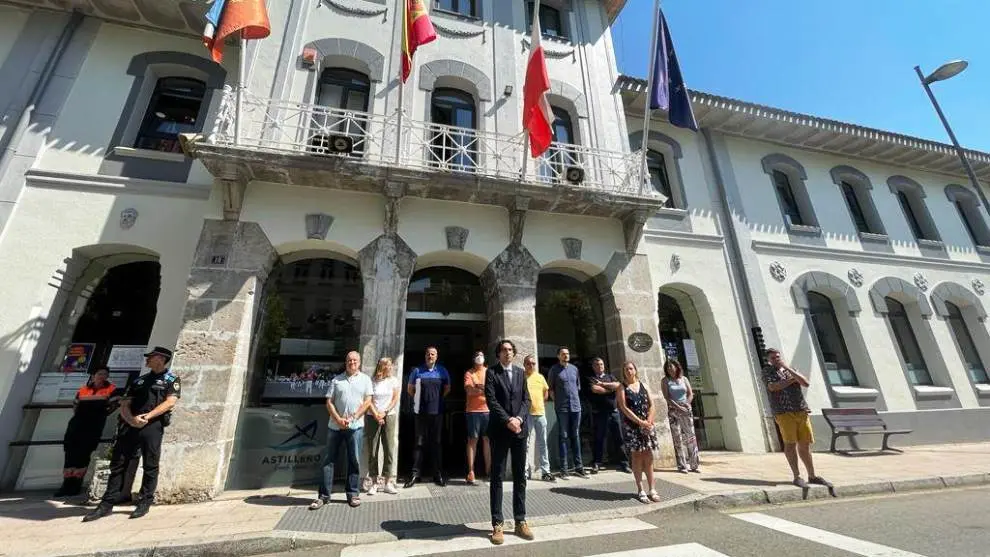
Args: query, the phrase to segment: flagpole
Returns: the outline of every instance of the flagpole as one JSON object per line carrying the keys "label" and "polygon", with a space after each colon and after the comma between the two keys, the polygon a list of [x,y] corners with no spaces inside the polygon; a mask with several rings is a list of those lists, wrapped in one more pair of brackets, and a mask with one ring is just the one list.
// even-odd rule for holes
{"label": "flagpole", "polygon": [[640,187],[639,192],[642,196],[645,192],[646,180],[648,175],[647,166],[648,140],[651,117],[651,111],[650,107],[653,88],[654,75],[656,63],[660,6],[660,0],[655,0],[650,63],[648,71],[643,130],[641,146],[640,173]]}
{"label": "flagpole", "polygon": [[241,31],[239,59],[238,84],[236,95],[235,108],[234,133],[234,146],[239,145],[241,138],[241,121],[243,97],[243,92],[245,88],[247,62],[246,58],[247,52],[246,53],[247,40],[244,38],[243,31]]}
{"label": "flagpole", "polygon": [[397,166],[400,162],[401,150],[401,141],[403,118],[404,83],[401,74],[402,70],[400,65],[399,87],[398,98],[397,130],[396,133],[395,158],[395,163]]}
{"label": "flagpole", "polygon": [[524,181],[526,176],[529,153],[529,144],[530,140],[528,131],[524,131],[523,156],[522,161],[522,165],[520,175],[520,181]]}

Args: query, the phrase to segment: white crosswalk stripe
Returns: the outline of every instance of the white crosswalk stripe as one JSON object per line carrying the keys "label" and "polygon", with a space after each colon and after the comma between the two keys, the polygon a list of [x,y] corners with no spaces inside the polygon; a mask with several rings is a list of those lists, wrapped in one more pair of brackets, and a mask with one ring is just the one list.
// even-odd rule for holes
{"label": "white crosswalk stripe", "polygon": [[660,547],[610,553],[591,556],[586,557],[731,557],[723,553],[711,549],[697,543],[680,544]]}
{"label": "white crosswalk stripe", "polygon": [[834,548],[842,550],[865,557],[926,557],[922,555],[863,540],[808,526],[761,513],[742,513],[732,515],[734,518]]}
{"label": "white crosswalk stripe", "polygon": [[[493,548],[488,536],[491,530],[486,529],[478,529],[476,534],[442,538],[422,539],[409,539],[346,547],[341,553],[339,557],[355,557],[369,555],[376,557],[411,557],[423,555],[431,555],[461,551],[475,551]],[[578,525],[569,523],[543,526],[537,526],[532,528],[536,541],[527,542],[513,535],[510,529],[506,531],[504,547],[528,543],[535,543],[632,532],[655,529],[656,526],[635,518],[621,518],[588,522]],[[718,557],[717,553],[699,555],[699,557]],[[671,554],[672,557],[691,555],[692,554]],[[657,554],[664,557],[668,554]]]}

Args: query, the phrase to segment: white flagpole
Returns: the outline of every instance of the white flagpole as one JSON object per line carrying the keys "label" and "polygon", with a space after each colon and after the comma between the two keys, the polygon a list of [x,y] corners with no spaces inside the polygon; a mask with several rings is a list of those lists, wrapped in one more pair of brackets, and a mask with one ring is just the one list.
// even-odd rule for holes
{"label": "white flagpole", "polygon": [[529,135],[528,131],[524,130],[523,157],[522,162],[522,166],[520,176],[521,181],[525,180],[526,175],[527,171],[528,157],[529,147]]}
{"label": "white flagpole", "polygon": [[395,163],[396,165],[400,164],[403,115],[404,84],[402,78],[400,65],[398,104],[397,123],[395,153]]}
{"label": "white flagpole", "polygon": [[650,62],[648,73],[644,115],[643,132],[641,146],[640,175],[640,195],[644,194],[648,175],[647,164],[648,140],[651,116],[651,111],[650,106],[653,89],[654,74],[656,63],[659,20],[660,6],[659,0],[655,0],[653,26],[651,42],[651,49]]}
{"label": "white flagpole", "polygon": [[243,92],[246,86],[247,52],[247,41],[243,36],[243,30],[241,33],[239,59],[238,82],[235,105],[234,136],[234,146],[239,145],[241,138],[241,122],[243,98]]}

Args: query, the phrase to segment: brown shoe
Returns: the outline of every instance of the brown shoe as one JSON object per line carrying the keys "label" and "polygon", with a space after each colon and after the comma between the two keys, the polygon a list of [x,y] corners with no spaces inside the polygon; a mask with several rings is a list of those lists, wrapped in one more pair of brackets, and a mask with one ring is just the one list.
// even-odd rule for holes
{"label": "brown shoe", "polygon": [[491,537],[491,543],[495,545],[501,545],[504,543],[504,539],[503,524],[498,524],[493,526],[493,531]]}
{"label": "brown shoe", "polygon": [[531,530],[526,521],[517,521],[515,527],[515,535],[523,539],[528,540],[534,540],[534,535]]}

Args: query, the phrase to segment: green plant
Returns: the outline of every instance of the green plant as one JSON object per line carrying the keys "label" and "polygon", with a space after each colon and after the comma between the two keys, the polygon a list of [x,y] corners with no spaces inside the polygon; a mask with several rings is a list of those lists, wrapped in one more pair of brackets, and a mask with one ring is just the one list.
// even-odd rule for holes
{"label": "green plant", "polygon": [[261,342],[261,348],[263,352],[270,354],[276,352],[280,346],[281,340],[287,333],[289,325],[288,317],[286,316],[283,298],[277,294],[272,294],[267,298],[265,306],[264,325]]}

